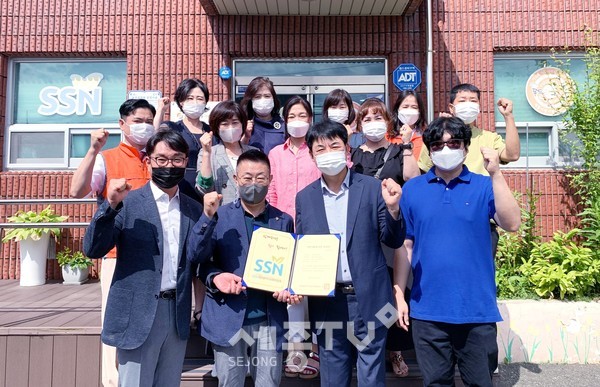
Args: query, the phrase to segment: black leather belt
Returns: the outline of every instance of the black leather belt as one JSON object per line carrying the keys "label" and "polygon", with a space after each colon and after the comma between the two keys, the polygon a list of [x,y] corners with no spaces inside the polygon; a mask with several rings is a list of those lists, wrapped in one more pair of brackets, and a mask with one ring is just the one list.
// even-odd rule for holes
{"label": "black leather belt", "polygon": [[337,289],[344,294],[353,294],[356,292],[352,283],[337,283],[336,285],[336,289]]}
{"label": "black leather belt", "polygon": [[159,296],[160,299],[175,299],[176,297],[176,290],[174,289],[168,289],[170,290],[160,291]]}

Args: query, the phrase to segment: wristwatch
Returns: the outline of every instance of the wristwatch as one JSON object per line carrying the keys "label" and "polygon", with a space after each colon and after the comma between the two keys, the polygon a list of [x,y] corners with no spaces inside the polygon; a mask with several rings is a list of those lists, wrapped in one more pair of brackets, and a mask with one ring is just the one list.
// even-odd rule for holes
{"label": "wristwatch", "polygon": [[409,142],[410,143],[404,143],[400,145],[401,149],[406,150],[412,150],[413,148],[413,143]]}

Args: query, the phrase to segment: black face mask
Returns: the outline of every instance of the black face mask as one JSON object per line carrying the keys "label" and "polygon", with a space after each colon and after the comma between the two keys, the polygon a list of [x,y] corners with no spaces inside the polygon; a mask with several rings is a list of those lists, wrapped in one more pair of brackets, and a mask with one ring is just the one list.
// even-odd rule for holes
{"label": "black face mask", "polygon": [[159,188],[166,189],[172,188],[176,186],[184,177],[185,172],[186,168],[180,167],[162,167],[158,168],[152,167],[152,180]]}

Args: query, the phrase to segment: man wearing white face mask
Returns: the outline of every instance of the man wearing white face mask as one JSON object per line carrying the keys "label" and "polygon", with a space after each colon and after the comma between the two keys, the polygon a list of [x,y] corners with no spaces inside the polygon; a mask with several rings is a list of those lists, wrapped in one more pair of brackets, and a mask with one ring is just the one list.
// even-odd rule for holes
{"label": "man wearing white face mask", "polygon": [[[119,109],[120,116],[119,125],[123,133],[123,140],[117,148],[101,151],[108,139],[109,133],[104,129],[99,129],[91,133],[91,146],[73,176],[70,189],[70,196],[74,198],[81,198],[96,194],[100,204],[107,195],[108,182],[112,179],[126,178],[129,185],[134,189],[144,186],[150,179],[151,175],[142,152],[145,148],[148,140],[154,133],[153,119],[156,113],[155,108],[144,99],[131,99],[124,102]],[[116,363],[116,348],[102,344],[102,382],[104,386],[116,386],[118,378]],[[115,266],[116,249],[112,249],[106,256],[102,263],[100,276],[102,293],[101,316],[103,321],[106,301]]]}
{"label": "man wearing white face mask", "polygon": [[[296,232],[300,234],[322,234],[339,233],[341,238],[335,293],[333,297],[309,297],[309,314],[312,325],[317,331],[320,358],[321,386],[350,386],[353,367],[357,366],[358,384],[367,386],[385,386],[385,341],[387,328],[377,316],[382,309],[393,302],[390,280],[381,242],[392,248],[400,247],[404,238],[404,223],[398,206],[402,191],[399,185],[391,179],[381,181],[349,170],[346,164],[348,133],[343,125],[328,119],[309,128],[306,141],[322,177],[298,193],[296,200]],[[359,350],[352,336],[347,335],[348,329],[363,345]]]}
{"label": "man wearing white face mask", "polygon": [[[500,156],[500,162],[504,164],[518,160],[520,156],[520,141],[513,114],[513,102],[505,98],[500,98],[497,103],[499,111],[505,119],[506,125],[506,142],[501,136],[494,132],[483,130],[475,126],[474,123],[480,112],[480,90],[472,84],[461,84],[452,88],[450,95],[450,103],[449,107],[451,115],[460,118],[471,127],[472,134],[471,145],[472,152],[467,153],[465,164],[471,172],[488,175],[484,165],[483,159],[479,150],[482,146],[496,150]],[[423,150],[420,155],[419,162],[420,169],[427,172],[433,164],[427,151]],[[444,112],[443,116],[451,116]]]}
{"label": "man wearing white face mask", "polygon": [[[501,318],[496,302],[495,267],[491,247],[492,241],[488,226],[491,218],[506,231],[517,231],[520,225],[520,209],[499,168],[499,153],[491,148],[471,149],[480,153],[489,176],[473,173],[463,163],[471,145],[471,129],[461,120],[455,117],[440,117],[433,121],[422,136],[435,166],[426,173],[405,183],[401,203],[402,212],[406,220],[406,239],[404,245],[408,253],[408,258],[399,269],[395,284],[398,294],[396,298],[400,326],[406,330],[411,325],[417,358],[424,380],[424,385],[453,385],[457,363],[465,385],[492,386],[492,375],[497,366],[498,350],[496,339],[496,324]],[[404,293],[411,265],[413,276],[410,304],[410,320]]]}

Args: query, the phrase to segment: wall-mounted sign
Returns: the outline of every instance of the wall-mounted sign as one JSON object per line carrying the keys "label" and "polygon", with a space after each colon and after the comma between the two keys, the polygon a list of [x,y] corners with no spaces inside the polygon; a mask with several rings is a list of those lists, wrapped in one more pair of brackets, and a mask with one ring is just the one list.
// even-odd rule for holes
{"label": "wall-mounted sign", "polygon": [[232,76],[232,72],[231,68],[227,67],[228,66],[224,66],[219,69],[219,77],[224,80],[227,80],[231,78]]}
{"label": "wall-mounted sign", "polygon": [[406,90],[414,90],[420,85],[421,81],[421,71],[413,64],[409,63],[407,64],[401,64],[394,70],[393,75],[393,82],[396,87],[401,91]]}
{"label": "wall-mounted sign", "polygon": [[158,102],[162,97],[162,92],[158,90],[132,90],[128,92],[128,99],[145,99],[158,110]]}
{"label": "wall-mounted sign", "polygon": [[533,72],[527,81],[525,89],[526,97],[528,102],[533,109],[540,114],[547,116],[557,116],[563,114],[572,103],[572,94],[575,89],[575,84],[572,78],[564,71],[558,68],[552,67],[544,67]]}
{"label": "wall-mounted sign", "polygon": [[101,73],[96,72],[83,77],[78,74],[71,74],[70,77],[72,84],[64,87],[52,86],[47,86],[41,89],[39,93],[39,98],[40,104],[37,111],[40,115],[49,116],[56,114],[63,116],[77,115],[80,116],[85,115],[88,111],[92,115],[97,116],[101,114],[102,102],[102,90],[100,83],[104,77]]}
{"label": "wall-mounted sign", "polygon": [[70,60],[23,60],[15,63],[14,92],[14,106],[10,124],[71,124],[116,122],[119,117],[119,108],[126,98],[126,83],[127,73],[125,60],[108,60],[104,61]]}

